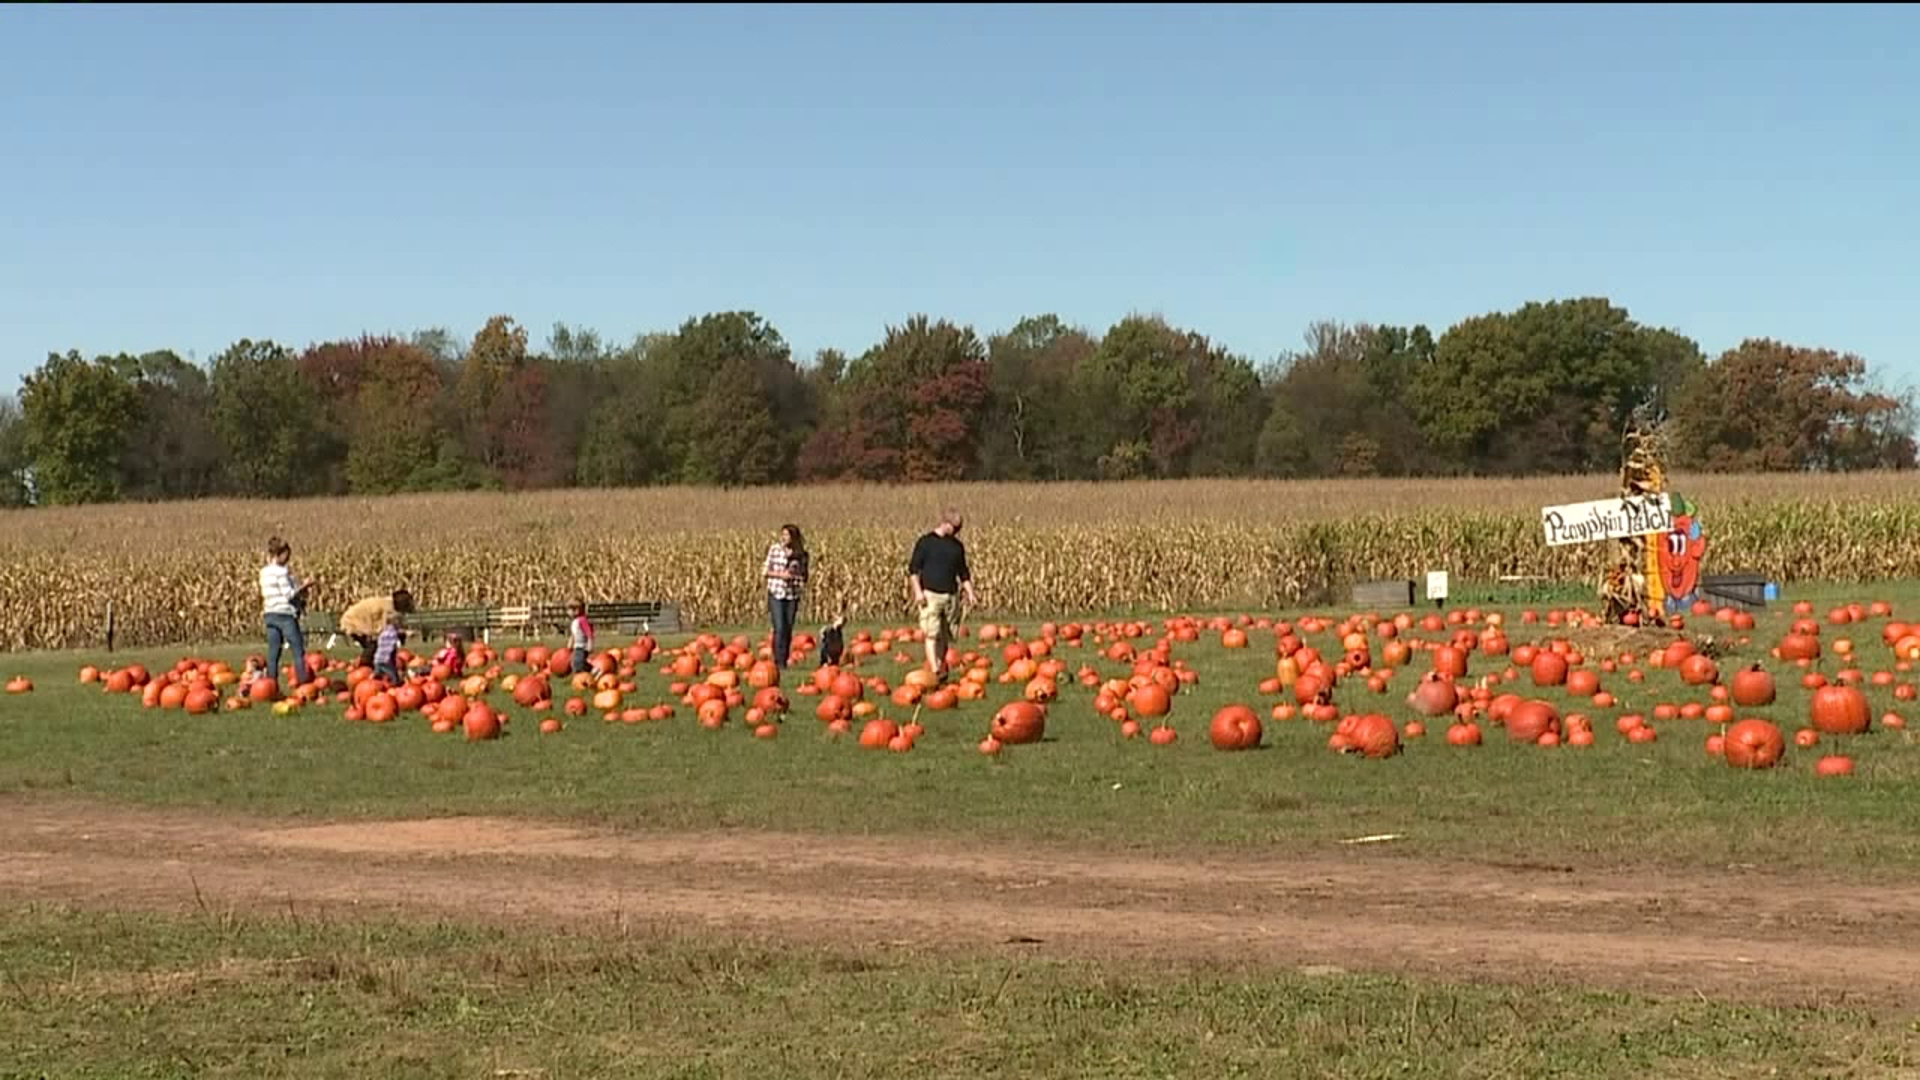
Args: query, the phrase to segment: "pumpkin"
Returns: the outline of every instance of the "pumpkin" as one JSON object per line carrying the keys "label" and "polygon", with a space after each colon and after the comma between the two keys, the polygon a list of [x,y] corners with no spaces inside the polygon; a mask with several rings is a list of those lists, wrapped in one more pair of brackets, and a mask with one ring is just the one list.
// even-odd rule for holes
{"label": "pumpkin", "polygon": [[1038,742],[1043,737],[1046,717],[1045,709],[1038,703],[1023,700],[1010,702],[999,710],[991,720],[990,734],[1001,743],[1017,745]]}
{"label": "pumpkin", "polygon": [[1401,747],[1399,733],[1388,718],[1379,714],[1368,714],[1360,717],[1346,734],[1349,744],[1353,749],[1369,758],[1386,758],[1398,753]]}
{"label": "pumpkin", "polygon": [[1541,651],[1534,658],[1530,668],[1530,672],[1534,685],[1540,687],[1560,686],[1566,682],[1568,671],[1568,663],[1565,656],[1551,651]]}
{"label": "pumpkin", "polygon": [[1734,704],[1741,707],[1752,708],[1770,705],[1776,700],[1776,687],[1773,677],[1759,665],[1755,664],[1737,673],[1732,680],[1731,697]]}
{"label": "pumpkin", "polygon": [[1817,636],[1795,632],[1788,635],[1778,647],[1779,656],[1785,661],[1817,661],[1821,654],[1821,645]]}
{"label": "pumpkin", "polygon": [[1127,696],[1128,702],[1140,716],[1153,718],[1167,715],[1171,707],[1171,699],[1166,689],[1156,683],[1146,683],[1131,690]]}
{"label": "pumpkin", "polygon": [[1560,717],[1551,704],[1541,700],[1525,700],[1513,707],[1506,717],[1505,726],[1511,740],[1518,742],[1532,743],[1538,742],[1541,735],[1550,732],[1557,734],[1560,727]]}
{"label": "pumpkin", "polygon": [[470,742],[497,739],[501,733],[501,726],[499,718],[492,708],[483,701],[474,701],[466,707],[460,719],[466,740]]}
{"label": "pumpkin", "polygon": [[1599,674],[1590,669],[1583,668],[1569,671],[1565,683],[1567,691],[1571,696],[1590,699],[1600,692]]}
{"label": "pumpkin", "polygon": [[1785,751],[1785,741],[1781,730],[1775,725],[1763,719],[1745,719],[1737,722],[1727,729],[1722,746],[1722,753],[1730,767],[1746,769],[1760,769],[1771,768],[1778,764]]}
{"label": "pumpkin", "polygon": [[1243,705],[1232,704],[1222,708],[1214,716],[1209,727],[1209,738],[1216,749],[1228,751],[1249,749],[1259,746],[1263,737],[1263,730],[1258,718],[1251,709]]}
{"label": "pumpkin", "polygon": [[1680,665],[1680,674],[1683,682],[1689,685],[1706,685],[1717,682],[1719,675],[1718,668],[1709,657],[1697,653],[1687,657]]}
{"label": "pumpkin", "polygon": [[16,676],[6,683],[6,691],[10,694],[19,694],[31,692],[33,688],[31,681],[23,676]]}
{"label": "pumpkin", "polygon": [[1433,671],[1456,678],[1464,678],[1467,670],[1466,653],[1461,649],[1451,646],[1443,646],[1433,652]]}
{"label": "pumpkin", "polygon": [[1846,776],[1854,774],[1854,763],[1852,758],[1844,755],[1828,755],[1820,758],[1816,764],[1815,771],[1817,776],[1825,777],[1832,776]]}
{"label": "pumpkin", "polygon": [[871,749],[885,749],[899,734],[898,726],[892,721],[882,718],[875,718],[864,725],[859,737],[860,747]]}
{"label": "pumpkin", "polygon": [[1418,713],[1427,717],[1437,717],[1452,713],[1458,704],[1458,694],[1452,681],[1436,671],[1428,673],[1407,697],[1407,703]]}
{"label": "pumpkin", "polygon": [[364,707],[365,719],[376,724],[382,724],[392,721],[397,711],[397,704],[391,694],[385,692],[376,694],[369,698]]}
{"label": "pumpkin", "polygon": [[1481,745],[1482,739],[1482,733],[1480,728],[1477,724],[1470,722],[1456,722],[1448,728],[1446,739],[1449,744],[1455,746],[1474,746]]}
{"label": "pumpkin", "polygon": [[1812,727],[1825,734],[1863,734],[1869,730],[1871,718],[1867,700],[1860,690],[1852,686],[1828,685],[1815,690],[1811,702]]}

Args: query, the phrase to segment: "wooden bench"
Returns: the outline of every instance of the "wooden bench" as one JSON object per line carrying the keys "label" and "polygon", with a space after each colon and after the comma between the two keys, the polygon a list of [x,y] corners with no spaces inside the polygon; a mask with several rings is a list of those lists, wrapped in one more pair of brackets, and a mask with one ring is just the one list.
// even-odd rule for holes
{"label": "wooden bench", "polygon": [[1702,575],[1698,587],[1698,593],[1702,598],[1722,605],[1748,609],[1764,608],[1767,604],[1768,579],[1764,575],[1746,573],[1742,574]]}
{"label": "wooden bench", "polygon": [[1363,582],[1354,584],[1351,593],[1351,603],[1359,607],[1408,608],[1414,606],[1416,584],[1412,579]]}
{"label": "wooden bench", "polygon": [[[586,618],[598,628],[607,627],[624,634],[677,633],[683,629],[678,605],[656,602],[588,602],[585,607]],[[541,627],[552,627],[564,633],[571,620],[569,606],[562,605],[543,605],[533,609],[531,622]]]}

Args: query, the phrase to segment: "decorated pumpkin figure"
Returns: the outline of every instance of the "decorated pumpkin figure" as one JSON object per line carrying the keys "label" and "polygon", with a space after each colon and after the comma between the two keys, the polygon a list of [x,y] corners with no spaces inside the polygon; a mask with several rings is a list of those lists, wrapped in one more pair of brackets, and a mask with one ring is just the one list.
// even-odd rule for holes
{"label": "decorated pumpkin figure", "polygon": [[1670,531],[1649,537],[1649,600],[1659,602],[1666,614],[1683,614],[1698,598],[1701,564],[1707,547],[1701,524],[1691,503],[1680,495],[1674,494],[1669,497],[1673,512]]}

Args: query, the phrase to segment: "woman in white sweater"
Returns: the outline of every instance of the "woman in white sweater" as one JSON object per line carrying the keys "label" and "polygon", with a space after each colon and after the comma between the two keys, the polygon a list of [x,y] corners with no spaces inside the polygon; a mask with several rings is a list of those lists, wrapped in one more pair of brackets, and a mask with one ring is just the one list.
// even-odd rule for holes
{"label": "woman in white sweater", "polygon": [[275,536],[269,539],[267,549],[269,558],[259,575],[269,655],[267,673],[276,680],[280,674],[280,656],[283,646],[291,649],[295,675],[291,685],[304,684],[313,677],[307,666],[304,635],[300,623],[306,604],[307,593],[319,580],[303,583],[290,571],[291,547],[283,538]]}

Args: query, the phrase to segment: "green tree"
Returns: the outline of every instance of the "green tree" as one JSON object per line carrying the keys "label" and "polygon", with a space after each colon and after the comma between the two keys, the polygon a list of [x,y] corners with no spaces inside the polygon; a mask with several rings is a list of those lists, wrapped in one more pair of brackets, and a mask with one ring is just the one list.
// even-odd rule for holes
{"label": "green tree", "polygon": [[648,351],[644,378],[658,396],[653,400],[663,448],[675,478],[686,483],[731,485],[788,481],[795,476],[795,459],[811,424],[810,395],[803,375],[792,360],[790,349],[775,327],[751,311],[713,313],[684,323],[676,333]]}
{"label": "green tree", "polygon": [[34,483],[40,501],[50,504],[75,504],[111,501],[119,496],[121,459],[141,418],[141,398],[133,382],[109,359],[84,360],[76,350],[63,355],[50,353],[46,363],[24,378],[20,396],[26,452],[32,460]]}
{"label": "green tree", "polygon": [[211,423],[222,452],[227,483],[234,492],[251,497],[288,498],[312,490],[306,471],[315,433],[309,386],[301,378],[293,352],[275,342],[241,339],[214,358],[210,367]]}
{"label": "green tree", "polygon": [[1916,464],[1911,401],[1870,389],[1865,361],[1854,354],[1791,345],[1768,339],[1749,339],[1700,370],[1678,397],[1677,442],[1687,465],[1708,470],[1739,472],[1911,468]]}
{"label": "green tree", "polygon": [[1078,369],[1074,394],[1096,410],[1086,419],[1091,443],[1099,452],[1096,468],[1104,479],[1125,479],[1138,476],[1173,477],[1243,473],[1250,471],[1265,412],[1253,366],[1196,333],[1175,328],[1159,317],[1127,316],[1108,331],[1088,361]]}
{"label": "green tree", "polygon": [[131,383],[142,401],[138,421],[128,438],[121,462],[120,499],[159,500],[202,497],[217,491],[221,477],[220,446],[210,423],[211,394],[206,372],[166,349],[135,356],[121,354],[110,361]]}
{"label": "green tree", "polygon": [[1472,470],[1502,474],[1591,472],[1617,469],[1619,436],[1634,410],[1655,397],[1654,347],[1648,332],[1630,319],[1627,312],[1598,297],[1528,304],[1516,311],[1472,317],[1449,329],[1438,341],[1433,360],[1416,374],[1410,400],[1423,432],[1437,449]]}
{"label": "green tree", "polygon": [[1054,314],[1026,318],[988,342],[990,400],[989,410],[994,419],[982,432],[981,471],[984,478],[998,480],[1064,480],[1086,475],[1097,453],[1089,452],[1086,429],[1095,403],[1088,403],[1073,393],[1074,373],[1091,358],[1099,343],[1083,330],[1071,327]]}
{"label": "green tree", "polygon": [[657,485],[671,479],[666,449],[662,441],[660,423],[664,415],[659,396],[648,375],[657,367],[654,354],[668,345],[671,335],[646,335],[594,363],[589,380],[593,392],[580,441],[575,472],[577,482],[586,487],[607,488]]}

